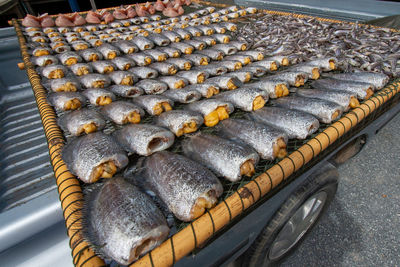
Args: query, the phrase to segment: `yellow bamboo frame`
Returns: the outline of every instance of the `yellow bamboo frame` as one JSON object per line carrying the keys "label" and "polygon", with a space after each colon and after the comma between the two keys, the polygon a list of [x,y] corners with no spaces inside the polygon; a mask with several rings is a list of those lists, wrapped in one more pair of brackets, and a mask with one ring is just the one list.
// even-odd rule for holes
{"label": "yellow bamboo frame", "polygon": [[[206,241],[222,228],[295,172],[306,164],[374,111],[400,92],[400,81],[396,81],[381,90],[374,96],[346,114],[336,122],[295,151],[247,184],[240,188],[236,192],[190,224],[134,263],[130,266],[170,266]],[[88,245],[83,239],[80,231],[81,227],[83,194],[78,179],[68,171],[66,164],[62,160],[60,152],[64,144],[64,138],[62,132],[56,122],[56,115],[53,108],[47,102],[45,89],[41,84],[40,76],[36,72],[30,58],[23,33],[17,21],[13,19],[12,24],[15,28],[18,38],[25,67],[36,99],[48,144],[50,157],[56,179],[67,230],[70,240],[73,262],[77,266],[101,266],[105,265],[104,261],[95,255]],[[277,11],[261,10],[266,13],[303,18],[309,16]],[[195,1],[204,5],[211,5],[224,8],[228,5],[214,4],[209,2]],[[328,21],[336,23],[343,23],[342,21],[320,18],[315,18],[324,21]]]}

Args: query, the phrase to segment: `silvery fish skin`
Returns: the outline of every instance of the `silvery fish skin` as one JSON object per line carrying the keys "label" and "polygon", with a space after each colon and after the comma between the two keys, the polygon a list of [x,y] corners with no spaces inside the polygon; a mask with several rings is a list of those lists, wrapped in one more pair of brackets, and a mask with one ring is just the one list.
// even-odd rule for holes
{"label": "silvery fish skin", "polygon": [[111,73],[110,72],[109,76],[114,83],[114,84],[119,85],[132,85],[138,81],[138,77],[131,72],[125,71],[115,71]]}
{"label": "silvery fish skin", "polygon": [[218,60],[218,61],[223,59],[224,57],[224,52],[221,51],[216,49],[210,48],[205,49],[200,51],[197,51],[198,54],[205,55],[212,59],[213,60]]}
{"label": "silvery fish skin", "polygon": [[144,50],[151,49],[156,45],[153,42],[145,37],[141,36],[136,36],[129,42],[131,42],[135,45],[141,50]]}
{"label": "silvery fish skin", "polygon": [[189,32],[192,36],[199,36],[203,35],[203,33],[199,28],[192,26],[188,26],[190,27],[186,27],[185,30],[185,31]]}
{"label": "silvery fish skin", "polygon": [[[194,37],[193,40],[202,42],[204,43],[208,46],[212,46],[216,44],[217,44],[217,42],[215,38],[212,37],[214,36],[197,36],[199,37]],[[202,49],[203,49],[206,47],[204,46]]]}
{"label": "silvery fish skin", "polygon": [[125,126],[122,129],[114,131],[112,135],[121,146],[127,151],[131,153],[135,153],[144,156],[148,156],[158,151],[162,151],[170,147],[174,143],[175,135],[167,129],[155,125],[145,124],[130,124]]}
{"label": "silvery fish skin", "polygon": [[68,71],[66,67],[62,65],[51,65],[44,67],[41,72],[43,76],[49,79],[57,79],[65,77]]}
{"label": "silvery fish skin", "polygon": [[333,102],[328,101],[315,98],[309,98],[297,96],[287,96],[289,97],[280,98],[274,101],[274,104],[285,108],[299,110],[313,115],[318,118],[320,122],[328,124],[337,119],[339,119],[343,111],[343,107]]}
{"label": "silvery fish skin", "polygon": [[181,42],[177,43],[172,43],[171,42],[170,47],[177,49],[181,51],[181,53],[185,54],[189,54],[193,53],[194,49],[194,47],[188,44]]}
{"label": "silvery fish skin", "polygon": [[246,83],[250,81],[253,77],[253,73],[249,71],[242,71],[242,68],[241,70],[233,72],[228,73],[223,76],[235,77],[236,78],[243,83]]}
{"label": "silvery fish skin", "polygon": [[229,22],[222,22],[218,25],[220,25],[227,28],[228,30],[233,32],[237,31],[237,25],[233,23]]}
{"label": "silvery fish skin", "polygon": [[120,70],[125,71],[123,70],[128,70],[136,65],[134,61],[128,58],[120,57],[118,57],[111,60],[111,62]]}
{"label": "silvery fish skin", "polygon": [[251,111],[259,109],[263,107],[268,100],[268,93],[263,90],[255,88],[248,87],[246,88],[240,88],[235,90],[224,92],[215,96],[215,98],[229,102],[233,104],[235,108],[239,108],[245,111]]}
{"label": "silvery fish skin", "polygon": [[229,119],[221,122],[217,127],[217,128],[222,135],[233,140],[238,140],[250,146],[257,151],[262,159],[273,160],[276,158],[282,158],[287,155],[286,146],[288,139],[285,133],[282,131],[267,125],[258,123],[254,121],[239,119]]}
{"label": "silvery fish skin", "polygon": [[77,91],[80,87],[79,88],[79,83],[76,79],[70,78],[62,78],[58,79],[54,79],[50,81],[50,87],[53,92],[73,92]]}
{"label": "silvery fish skin", "polygon": [[142,192],[135,186],[129,183],[120,177],[116,177],[87,190],[84,198],[83,221],[83,234],[85,238],[93,247],[94,251],[106,257],[114,260],[119,264],[124,265],[128,265],[139,258],[139,256],[144,254],[161,244],[168,237],[169,229],[167,223],[162,213],[147,195]]}
{"label": "silvery fish skin", "polygon": [[102,45],[103,43],[103,41],[99,39],[91,39],[87,41],[87,42],[91,44],[92,47],[98,47]]}
{"label": "silvery fish skin", "polygon": [[97,181],[101,178],[110,178],[120,169],[124,168],[128,163],[128,159],[125,153],[112,137],[100,132],[95,132],[75,139],[70,142],[63,148],[62,157],[69,169],[73,174],[77,175],[79,179],[86,183],[92,183]]}
{"label": "silvery fish skin", "polygon": [[183,142],[183,150],[185,155],[193,160],[202,164],[208,167],[218,175],[223,177],[230,181],[235,182],[240,180],[242,175],[251,176],[255,173],[255,167],[259,160],[258,153],[248,146],[242,145],[233,141],[227,140],[217,136],[201,133],[192,136]]}
{"label": "silvery fish skin", "polygon": [[180,42],[182,38],[178,33],[171,31],[165,31],[161,33],[163,34],[162,35],[169,39],[172,42]]}
{"label": "silvery fish skin", "polygon": [[164,92],[168,89],[168,85],[165,83],[157,80],[151,79],[144,79],[135,84],[137,85],[135,86],[142,88],[146,94],[160,94]]}
{"label": "silvery fish skin", "polygon": [[240,81],[240,80],[234,77],[226,76],[218,76],[216,77],[215,77],[207,79],[207,83],[211,83],[216,84],[219,88],[229,90],[233,90],[238,88],[243,85]]}
{"label": "silvery fish skin", "polygon": [[158,72],[154,69],[149,67],[141,66],[143,67],[135,67],[130,69],[129,71],[131,72],[135,75],[141,79],[146,79],[155,78],[158,76]]}
{"label": "silvery fish skin", "polygon": [[274,75],[270,75],[262,78],[264,79],[261,80],[281,80],[286,81],[289,85],[293,86],[298,87],[302,86],[308,79],[308,74],[300,71],[284,71],[278,73]]}
{"label": "silvery fish skin", "polygon": [[201,98],[201,94],[197,91],[193,89],[189,89],[183,88],[184,89],[174,90],[168,90],[163,93],[163,95],[171,99],[176,102],[183,103],[191,103],[200,99]]}
{"label": "silvery fish skin", "polygon": [[167,53],[160,51],[162,50],[154,49],[149,49],[151,50],[146,50],[142,52],[155,60],[153,61],[157,61],[160,62],[165,61],[168,57]]}
{"label": "silvery fish skin", "polygon": [[80,81],[82,85],[86,88],[103,88],[108,87],[111,83],[111,81],[109,77],[105,75],[99,74],[88,74],[80,77]]}
{"label": "silvery fish skin", "polygon": [[319,67],[324,71],[328,71],[335,70],[337,67],[337,59],[334,57],[327,57],[325,58],[320,58],[312,60],[307,63],[310,65],[314,65]]}
{"label": "silvery fish skin", "polygon": [[84,108],[82,109],[73,111],[64,115],[58,120],[58,124],[65,130],[68,130],[72,135],[77,136],[85,133],[86,134],[101,130],[105,127],[105,121],[103,117],[95,111]]}
{"label": "silvery fish skin", "polygon": [[352,81],[369,83],[373,85],[377,90],[381,89],[387,84],[389,80],[388,76],[382,73],[368,72],[356,72],[352,73],[345,73],[333,74],[329,75],[329,77],[341,80]]}
{"label": "silvery fish skin", "polygon": [[192,111],[184,110],[170,110],[172,111],[165,112],[156,118],[156,123],[161,126],[167,128],[177,136],[181,136],[184,134],[192,133],[198,130],[198,128],[202,125],[204,121],[202,115],[198,113]]}
{"label": "silvery fish skin", "polygon": [[359,106],[360,104],[357,98],[356,94],[344,91],[331,91],[320,89],[297,89],[296,94],[303,97],[318,98],[318,99],[327,100],[338,104],[342,107],[344,111],[348,111],[350,108],[354,108]]}
{"label": "silvery fish skin", "polygon": [[173,75],[177,73],[178,71],[178,67],[174,64],[167,62],[155,62],[148,66],[156,70],[162,75]]}
{"label": "silvery fish skin", "polygon": [[55,57],[51,55],[42,55],[44,56],[34,57],[33,60],[32,60],[34,64],[38,66],[43,66],[54,65],[58,63],[58,59]]}
{"label": "silvery fish skin", "polygon": [[254,77],[260,77],[266,74],[267,70],[266,68],[259,66],[255,66],[249,65],[242,68],[241,71],[248,71],[252,73]]}
{"label": "silvery fish skin", "polygon": [[180,70],[189,70],[191,69],[193,64],[192,63],[191,61],[183,58],[170,58],[165,61],[166,63],[170,63],[176,65],[179,69]]}
{"label": "silvery fish skin", "polygon": [[174,32],[178,34],[182,39],[187,40],[191,39],[192,38],[192,34],[188,31],[184,29],[177,28],[173,30],[175,31]]}
{"label": "silvery fish skin", "polygon": [[158,46],[166,46],[170,44],[171,42],[168,38],[160,34],[159,34],[151,33],[153,34],[149,34],[146,38],[150,40],[155,44]]}
{"label": "silvery fish skin", "polygon": [[304,139],[308,136],[317,131],[319,127],[319,120],[310,114],[306,113],[296,110],[290,110],[286,108],[274,107],[265,107],[256,111],[249,113],[249,117],[254,120],[274,127],[283,130],[287,135],[289,139],[295,138],[298,139]]}
{"label": "silvery fish skin", "polygon": [[144,115],[144,110],[139,107],[133,104],[133,103],[122,101],[115,101],[108,105],[102,107],[101,110],[102,114],[108,118],[115,123],[120,125],[130,123],[139,123],[141,119]]}
{"label": "silvery fish skin", "polygon": [[234,106],[229,102],[217,99],[206,99],[208,100],[203,100],[191,103],[186,106],[186,109],[194,111],[202,114],[204,119],[204,124],[208,127],[212,127],[219,123],[219,121],[229,118],[229,114],[231,114],[234,110]]}
{"label": "silvery fish skin", "polygon": [[248,49],[249,49],[249,44],[247,42],[241,41],[231,41],[229,44],[229,45],[234,47],[238,49],[238,51],[244,51]]}
{"label": "silvery fish skin", "polygon": [[64,65],[70,66],[71,65],[82,62],[82,57],[80,57],[77,53],[73,52],[66,52],[61,54],[57,57],[59,58],[61,63]]}
{"label": "silvery fish skin", "polygon": [[115,95],[129,98],[133,98],[143,94],[144,93],[143,89],[140,88],[136,86],[120,85],[113,85],[108,88],[108,89],[115,94]]}
{"label": "silvery fish skin", "polygon": [[126,55],[126,57],[127,57],[133,60],[139,66],[145,66],[150,64],[154,61],[153,57],[150,56],[142,52],[137,52],[139,53],[135,53]]}
{"label": "silvery fish skin", "polygon": [[200,25],[196,27],[196,28],[202,32],[202,34],[206,35],[210,35],[214,34],[214,29],[211,27],[204,25]]}
{"label": "silvery fish skin", "polygon": [[91,63],[92,66],[95,71],[101,74],[105,74],[110,73],[116,70],[117,68],[113,63],[109,61],[104,60],[102,61],[96,61]]}
{"label": "silvery fish skin", "polygon": [[278,69],[279,65],[280,64],[276,61],[274,60],[264,59],[253,63],[252,65],[257,66],[261,66],[267,69],[267,71],[276,71]]}
{"label": "silvery fish skin", "polygon": [[236,60],[227,60],[224,58],[223,60],[218,63],[224,66],[229,70],[227,71],[233,72],[237,70],[242,69],[243,65],[240,61]]}
{"label": "silvery fish skin", "polygon": [[175,58],[179,58],[181,55],[182,54],[181,51],[175,48],[169,47],[158,47],[158,50],[163,52],[167,54],[169,58],[170,57]]}
{"label": "silvery fish skin", "polygon": [[193,39],[189,40],[184,40],[183,43],[187,44],[194,47],[197,50],[202,50],[206,48],[207,46],[207,44],[205,42]]}
{"label": "silvery fish skin", "polygon": [[217,95],[220,91],[219,87],[217,85],[210,83],[206,82],[208,83],[196,84],[190,85],[186,87],[185,88],[185,89],[190,90],[195,90],[199,92],[203,97],[208,98],[212,97],[213,95]]}
{"label": "silvery fish skin", "polygon": [[192,70],[198,70],[206,72],[210,75],[208,76],[218,76],[227,73],[228,69],[221,63],[211,63],[211,64],[199,66],[197,66]]}
{"label": "silvery fish skin", "polygon": [[52,50],[50,48],[46,47],[38,47],[34,49],[33,48],[32,55],[38,57],[46,55],[50,55],[52,52]]}
{"label": "silvery fish skin", "polygon": [[289,57],[282,55],[277,55],[275,56],[274,56],[266,58],[266,59],[271,60],[277,61],[280,64],[278,65],[286,66],[290,65],[290,62]]}
{"label": "silvery fish skin", "polygon": [[78,63],[71,66],[70,67],[71,71],[76,75],[79,76],[85,75],[93,72],[93,68],[88,64],[84,63]]}
{"label": "silvery fish skin", "polygon": [[335,79],[331,78],[323,78],[325,79],[320,79],[312,82],[311,84],[313,88],[331,90],[341,90],[356,94],[358,98],[363,100],[367,99],[371,96],[372,96],[374,91],[374,87],[372,84],[368,83],[352,81],[348,81]]}
{"label": "silvery fish skin", "polygon": [[204,65],[208,65],[209,61],[210,63],[210,58],[208,56],[196,53],[192,53],[194,54],[184,55],[183,58],[188,60],[192,62],[193,64],[194,65],[199,66]]}
{"label": "silvery fish skin", "polygon": [[86,101],[86,98],[81,94],[77,92],[60,92],[56,93],[52,93],[48,95],[48,99],[52,106],[53,106],[58,110],[66,111],[69,110],[74,110],[80,108],[85,105]]}
{"label": "silvery fish skin", "polygon": [[112,45],[108,44],[104,44],[98,47],[97,46],[98,51],[103,55],[105,59],[112,59],[120,55],[120,53],[119,49]]}
{"label": "silvery fish skin", "polygon": [[125,54],[129,54],[137,52],[139,49],[135,44],[129,41],[124,40],[120,40],[116,42],[113,45],[117,47]]}
{"label": "silvery fish skin", "polygon": [[307,63],[301,63],[297,64],[288,68],[287,70],[290,71],[298,71],[306,73],[308,75],[308,79],[311,79],[316,80],[320,78],[320,72],[321,72],[319,67],[315,65],[310,65]]}
{"label": "silvery fish skin", "polygon": [[188,85],[189,83],[190,82],[186,79],[181,77],[173,76],[163,76],[158,78],[158,80],[163,82],[167,84],[170,90],[171,89],[180,89]]}
{"label": "silvery fish skin", "polygon": [[218,43],[223,44],[229,43],[231,40],[231,36],[226,34],[220,34],[216,33],[218,34],[213,34],[212,37],[216,39]]}
{"label": "silvery fish skin", "polygon": [[243,55],[231,55],[224,58],[226,60],[239,61],[244,65],[246,65],[252,62],[252,58],[251,56]]}
{"label": "silvery fish skin", "polygon": [[232,55],[237,53],[238,51],[238,50],[235,46],[228,44],[217,44],[213,46],[213,49],[216,49],[221,51],[226,55]]}
{"label": "silvery fish skin", "polygon": [[185,78],[192,84],[199,84],[204,83],[204,82],[209,76],[209,74],[208,73],[204,71],[194,70],[191,70],[187,71],[179,71],[176,75],[176,76]]}
{"label": "silvery fish skin", "polygon": [[154,154],[146,159],[144,165],[145,170],[144,181],[145,187],[155,192],[166,204],[171,212],[179,219],[186,222],[189,222],[201,216],[207,208],[211,208],[216,205],[218,197],[222,194],[223,190],[222,185],[216,176],[209,170],[203,166],[183,156],[167,151],[162,151]]}
{"label": "silvery fish skin", "polygon": [[209,25],[211,26],[209,27],[212,27],[216,33],[220,33],[222,34],[226,33],[227,29],[227,28],[219,24],[214,23]]}
{"label": "silvery fish skin", "polygon": [[107,90],[98,88],[90,88],[83,91],[82,94],[85,95],[91,104],[97,106],[102,106],[107,105],[115,101],[116,96],[111,92]]}
{"label": "silvery fish skin", "polygon": [[174,103],[172,100],[164,96],[160,95],[141,95],[143,96],[136,97],[133,101],[144,109],[151,115],[159,115],[163,112],[172,110]]}

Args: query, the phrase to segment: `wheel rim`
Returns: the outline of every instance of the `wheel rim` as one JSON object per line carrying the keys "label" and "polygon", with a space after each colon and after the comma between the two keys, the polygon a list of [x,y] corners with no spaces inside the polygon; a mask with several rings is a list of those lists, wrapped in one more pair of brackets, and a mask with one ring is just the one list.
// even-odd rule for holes
{"label": "wheel rim", "polygon": [[320,191],[312,196],[304,202],[282,228],[273,242],[269,251],[269,255],[268,256],[270,260],[277,260],[289,251],[301,238],[308,230],[313,224],[316,220],[321,212],[326,202],[327,197],[327,193],[324,191]]}

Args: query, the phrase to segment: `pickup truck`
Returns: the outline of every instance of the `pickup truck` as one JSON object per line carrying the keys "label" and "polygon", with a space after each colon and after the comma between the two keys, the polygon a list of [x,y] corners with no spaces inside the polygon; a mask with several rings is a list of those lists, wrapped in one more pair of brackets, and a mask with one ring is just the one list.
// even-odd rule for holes
{"label": "pickup truck", "polygon": [[[0,173],[2,178],[0,182],[0,259],[3,266],[72,266],[71,252],[52,167],[50,161],[47,144],[31,86],[24,71],[19,70],[17,66],[21,59],[18,41],[13,28],[2,28],[0,32],[0,156]],[[252,259],[249,265],[256,266],[260,263],[268,264],[282,259],[298,242],[317,221],[335,194],[339,177],[335,166],[355,155],[373,135],[400,111],[399,95],[394,95],[334,143],[265,197],[249,208],[243,216],[238,217],[209,240],[204,247],[178,261],[175,266],[216,266],[225,265],[233,262],[245,253]],[[338,1],[324,2],[325,7],[320,6],[314,0],[302,1],[301,5],[293,1],[239,1],[234,4],[269,9],[280,10],[353,21],[369,20],[400,13],[400,3],[363,1],[364,7],[360,8],[356,1],[346,2],[346,10],[334,7],[345,6]],[[294,224],[295,231],[289,231]]]}

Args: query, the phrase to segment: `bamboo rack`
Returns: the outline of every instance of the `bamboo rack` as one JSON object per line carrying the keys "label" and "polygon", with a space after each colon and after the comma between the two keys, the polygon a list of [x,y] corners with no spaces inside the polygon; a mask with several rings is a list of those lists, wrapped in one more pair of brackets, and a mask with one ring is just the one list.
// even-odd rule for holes
{"label": "bamboo rack", "polygon": [[[130,266],[170,266],[191,252],[214,235],[214,234],[280,184],[296,171],[305,165],[329,146],[362,121],[370,114],[400,92],[400,81],[396,80],[356,108],[346,114],[339,120],[328,127],[322,132],[272,167],[239,189],[229,197],[165,241],[161,245],[142,257]],[[46,101],[46,90],[41,84],[41,80],[30,60],[27,45],[20,26],[17,20],[13,19],[11,23],[15,28],[19,42],[24,65],[35,96],[48,144],[50,159],[53,167],[68,235],[70,239],[71,254],[75,266],[105,266],[104,261],[93,252],[81,235],[81,230],[83,193],[78,180],[67,168],[61,157],[61,152],[65,141],[61,130],[57,124],[55,111]],[[349,23],[341,21],[277,11],[263,10],[261,12],[279,15],[292,16],[302,18],[307,17],[335,23]],[[200,1],[194,1],[200,4],[221,7],[226,7],[226,5]]]}

